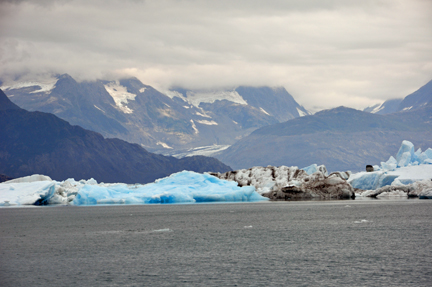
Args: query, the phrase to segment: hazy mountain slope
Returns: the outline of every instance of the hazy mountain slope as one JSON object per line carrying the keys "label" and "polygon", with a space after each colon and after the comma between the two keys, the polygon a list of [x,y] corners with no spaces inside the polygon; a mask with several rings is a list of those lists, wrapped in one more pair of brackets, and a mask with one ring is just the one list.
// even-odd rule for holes
{"label": "hazy mountain slope", "polygon": [[410,140],[417,146],[424,148],[432,147],[432,105],[428,105],[415,112],[402,112],[386,116],[372,114],[342,107],[317,113],[313,115],[295,119],[282,123],[260,128],[251,134],[217,155],[216,157],[229,164],[235,169],[248,168],[253,166],[282,165],[304,167],[314,163],[326,165],[329,170],[364,170],[365,164],[377,164],[396,152],[402,140]]}
{"label": "hazy mountain slope", "polygon": [[399,106],[403,99],[390,99],[381,104],[378,104],[371,107],[369,107],[363,110],[364,112],[368,112],[376,114],[382,114],[380,115],[396,112],[399,110]]}
{"label": "hazy mountain slope", "polygon": [[96,81],[79,83],[66,74],[47,80],[43,83],[31,82],[4,84],[5,91],[12,101],[25,109],[52,113],[71,123],[100,133],[106,137],[116,137],[142,145],[152,151],[167,154],[199,147],[213,145],[229,145],[260,127],[308,113],[282,88],[257,88],[243,87],[237,88],[242,95],[235,91],[192,92],[181,89],[168,96],[134,78],[117,81]]}
{"label": "hazy mountain slope", "polygon": [[381,104],[375,105],[371,107],[364,109],[365,112],[369,112],[379,114],[387,114],[407,110],[413,110],[421,107],[432,101],[432,80],[426,84],[416,91],[402,99],[394,99],[388,100]]}
{"label": "hazy mountain slope", "polygon": [[413,93],[405,97],[401,103],[400,104],[398,110],[400,111],[404,110],[415,109],[423,106],[432,101],[432,80]]}
{"label": "hazy mountain slope", "polygon": [[280,123],[297,117],[310,114],[304,107],[300,106],[288,92],[283,88],[257,87],[259,88],[251,87],[241,86],[235,89],[238,94],[250,105],[258,109],[262,108],[270,115],[275,117]]}
{"label": "hazy mountain slope", "polygon": [[[0,110],[0,156],[0,173],[15,177],[19,177],[37,173],[47,175],[56,180],[62,180],[72,177],[76,179],[86,179],[92,177],[99,181],[108,182],[145,183],[181,170],[187,169],[199,172],[208,171],[226,171],[231,169],[214,158],[198,157],[193,157],[180,160],[170,157],[150,153],[137,144],[131,144],[119,139],[105,139],[98,133],[86,130],[78,126],[72,126],[54,115],[40,112],[31,112],[21,109],[12,108]],[[7,98],[0,89],[0,103],[7,102]]]}

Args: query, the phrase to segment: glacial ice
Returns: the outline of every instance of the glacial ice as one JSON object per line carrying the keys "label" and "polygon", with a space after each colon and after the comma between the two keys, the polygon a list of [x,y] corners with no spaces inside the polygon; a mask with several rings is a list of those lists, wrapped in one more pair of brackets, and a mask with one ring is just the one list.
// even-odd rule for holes
{"label": "glacial ice", "polygon": [[127,185],[122,183],[112,184],[97,183],[94,179],[77,181],[70,179],[60,182],[52,181],[17,182],[13,183],[5,182],[0,184],[0,205],[62,204],[79,205],[118,204],[148,204],[214,202],[232,202],[269,200],[257,193],[254,187],[240,187],[234,182],[219,179],[208,174],[201,174],[189,171],[183,171],[155,181],[154,183],[146,184]]}
{"label": "glacial ice", "polygon": [[54,194],[55,192],[55,182],[51,181],[38,181],[34,182],[2,183],[0,185],[0,206],[19,205],[45,205]]}
{"label": "glacial ice", "polygon": [[[381,196],[388,195],[407,195],[406,191],[412,188],[417,188],[415,183],[420,181],[431,182],[432,176],[432,149],[428,149],[422,153],[420,148],[414,153],[414,145],[408,141],[403,141],[396,157],[391,156],[387,162],[381,162],[381,166],[374,166],[375,172],[361,172],[351,175],[348,181],[353,187],[368,191],[357,195],[368,196],[381,194]],[[383,188],[387,186],[395,187],[394,188]],[[397,187],[401,187],[398,191]]]}
{"label": "glacial ice", "polygon": [[326,177],[328,174],[326,167],[323,165],[318,166],[317,164],[313,164],[307,167],[303,168],[302,169],[309,175],[310,175],[318,171],[319,171],[325,175]]}

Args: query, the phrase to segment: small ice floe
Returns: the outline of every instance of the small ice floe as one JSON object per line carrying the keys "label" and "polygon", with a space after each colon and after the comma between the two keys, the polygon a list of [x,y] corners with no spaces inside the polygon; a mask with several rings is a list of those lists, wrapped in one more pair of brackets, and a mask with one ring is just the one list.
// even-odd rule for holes
{"label": "small ice floe", "polygon": [[354,223],[365,223],[372,222],[364,219],[363,219],[359,221],[354,221]]}
{"label": "small ice floe", "polygon": [[251,225],[249,226],[244,226],[244,228],[252,228],[254,226]]}
{"label": "small ice floe", "polygon": [[174,231],[168,228],[163,229],[154,230],[151,232],[170,232]]}
{"label": "small ice floe", "polygon": [[352,206],[348,205],[345,205],[345,207],[349,207],[348,208]]}

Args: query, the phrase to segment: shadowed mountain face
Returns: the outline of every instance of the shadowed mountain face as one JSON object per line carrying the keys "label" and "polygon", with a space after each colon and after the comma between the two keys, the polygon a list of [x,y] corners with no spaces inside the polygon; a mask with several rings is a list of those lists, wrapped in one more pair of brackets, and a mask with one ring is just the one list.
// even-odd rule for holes
{"label": "shadowed mountain face", "polygon": [[0,109],[0,174],[6,174],[12,177],[19,177],[37,173],[47,175],[56,180],[63,180],[68,178],[83,179],[94,178],[99,181],[106,182],[147,183],[181,170],[190,170],[199,172],[210,171],[227,171],[231,169],[214,158],[202,157],[191,157],[180,160],[175,158],[150,153],[137,144],[131,144],[119,139],[105,139],[98,133],[86,130],[78,126],[72,126],[67,122],[54,115],[41,112],[29,112],[19,108],[10,102],[4,93],[0,89],[0,101],[2,105]]}
{"label": "shadowed mountain face", "polygon": [[235,169],[246,168],[254,166],[280,165],[304,167],[314,163],[326,165],[329,171],[343,170],[362,171],[367,164],[378,164],[382,161],[386,161],[390,156],[396,153],[402,140],[408,140],[414,143],[416,147],[425,148],[432,147],[432,103],[414,111],[408,111],[382,116],[342,107],[320,112],[313,115],[300,118],[258,129],[250,135],[240,140],[225,151],[219,153],[216,157],[229,164]]}
{"label": "shadowed mountain face", "polygon": [[393,99],[385,101],[383,104],[380,104],[364,109],[365,112],[369,112],[379,114],[387,114],[396,112],[401,111],[410,110],[414,110],[420,108],[428,103],[432,101],[432,80],[413,93],[407,96],[403,99]]}
{"label": "shadowed mountain face", "polygon": [[30,111],[39,111],[52,113],[74,125],[78,125],[84,128],[101,133],[104,137],[114,137],[141,144],[149,150],[167,154],[180,150],[211,145],[229,145],[248,134],[257,128],[308,114],[284,88],[263,88],[241,87],[231,91],[207,91],[201,92],[178,89],[170,92],[170,97],[134,78],[112,81],[77,82],[67,74],[56,77],[48,88],[39,83],[4,86],[5,92],[15,104]]}

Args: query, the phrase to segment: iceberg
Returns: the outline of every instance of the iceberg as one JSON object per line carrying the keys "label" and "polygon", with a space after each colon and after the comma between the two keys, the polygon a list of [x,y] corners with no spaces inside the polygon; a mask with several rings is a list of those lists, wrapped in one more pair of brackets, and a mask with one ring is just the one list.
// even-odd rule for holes
{"label": "iceberg", "polygon": [[414,146],[411,142],[404,140],[396,156],[396,159],[399,167],[407,166],[411,161],[414,155]]}
{"label": "iceberg", "polygon": [[251,186],[255,187],[258,193],[273,200],[285,200],[311,198],[320,198],[324,199],[337,198],[354,198],[354,190],[346,181],[351,172],[338,172],[327,175],[327,170],[324,165],[318,166],[314,164],[301,170],[295,166],[289,167],[285,166],[273,167],[275,166],[259,167],[255,167],[248,169],[244,169],[222,173],[213,173],[219,178],[234,181],[240,186]]}
{"label": "iceberg", "polygon": [[[403,141],[396,157],[391,156],[387,162],[381,162],[381,167],[375,168],[375,172],[361,172],[354,174],[349,177],[348,182],[355,188],[367,191],[356,195],[376,197],[380,195],[383,196],[395,195],[393,196],[416,194],[413,190],[419,190],[419,186],[415,183],[422,181],[431,182],[432,174],[432,149],[428,149],[422,153],[420,148],[414,153],[414,145],[408,141]],[[422,198],[428,198],[426,196]]]}
{"label": "iceberg", "polygon": [[[7,182],[0,184],[0,201],[0,205],[38,205],[54,204],[77,205],[120,204],[155,204],[178,203],[221,202],[261,201],[268,199],[258,194],[253,186],[240,187],[234,182],[219,179],[209,174],[201,174],[189,171],[182,171],[165,178],[159,179],[152,183],[143,185],[139,184],[131,185],[122,183],[112,184],[97,183],[94,179],[76,181],[72,178],[61,182],[47,180],[27,182],[17,182],[13,183]],[[21,178],[17,181],[26,181]]]}
{"label": "iceberg", "polygon": [[50,198],[54,196],[55,190],[55,182],[51,181],[35,181],[37,182],[5,183],[0,183],[0,206],[21,205],[43,205],[47,204]]}

